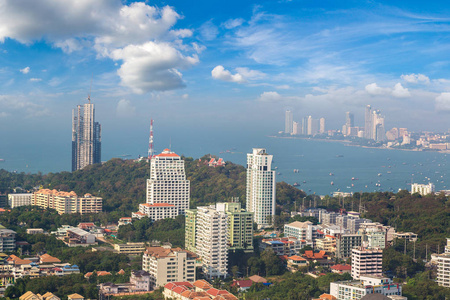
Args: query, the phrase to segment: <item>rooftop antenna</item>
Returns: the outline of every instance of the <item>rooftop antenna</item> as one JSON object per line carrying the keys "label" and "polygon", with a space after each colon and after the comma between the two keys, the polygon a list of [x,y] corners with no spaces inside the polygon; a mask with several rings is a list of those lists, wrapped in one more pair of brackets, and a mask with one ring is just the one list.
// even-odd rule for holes
{"label": "rooftop antenna", "polygon": [[89,104],[91,103],[90,95],[91,95],[92,84],[93,78],[93,74],[92,74],[90,86],[90,88],[87,100],[88,100]]}

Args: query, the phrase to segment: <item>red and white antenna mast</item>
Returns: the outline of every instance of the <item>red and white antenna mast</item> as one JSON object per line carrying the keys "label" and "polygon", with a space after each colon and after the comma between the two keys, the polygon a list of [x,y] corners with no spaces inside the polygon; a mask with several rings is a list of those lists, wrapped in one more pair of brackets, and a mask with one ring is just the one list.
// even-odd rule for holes
{"label": "red and white antenna mast", "polygon": [[150,161],[152,158],[154,154],[153,143],[153,119],[151,119],[150,128],[149,146],[148,151],[148,160]]}

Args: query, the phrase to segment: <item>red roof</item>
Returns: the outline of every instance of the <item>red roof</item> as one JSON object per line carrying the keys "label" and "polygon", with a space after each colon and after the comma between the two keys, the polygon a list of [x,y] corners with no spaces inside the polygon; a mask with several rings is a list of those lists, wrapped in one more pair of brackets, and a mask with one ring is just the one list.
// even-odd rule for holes
{"label": "red roof", "polygon": [[229,292],[225,290],[219,290],[215,288],[212,288],[206,291],[209,295],[214,296],[216,296],[224,294],[229,294]]}
{"label": "red roof", "polygon": [[313,250],[306,250],[304,254],[305,257],[311,259],[323,259],[325,255],[326,252],[323,250],[317,253],[313,252]]}
{"label": "red roof", "polygon": [[297,255],[294,255],[287,258],[288,259],[298,261],[300,260],[305,261],[306,259],[301,257]]}
{"label": "red roof", "polygon": [[249,279],[247,280],[237,280],[232,284],[233,286],[236,285],[242,288],[250,287],[253,283],[253,281]]}
{"label": "red roof", "polygon": [[327,235],[325,236],[331,238],[335,239],[336,237],[331,235]]}
{"label": "red roof", "polygon": [[347,271],[351,270],[351,265],[344,265],[339,264],[332,266],[331,269],[339,271]]}
{"label": "red roof", "polygon": [[170,151],[170,149],[166,149],[168,148],[164,149],[162,153],[154,156],[158,157],[178,157],[180,156]]}
{"label": "red roof", "polygon": [[323,234],[325,233],[320,230],[317,230],[317,233],[322,234]]}
{"label": "red roof", "polygon": [[185,286],[179,286],[175,287],[172,291],[175,293],[180,294],[185,291],[188,290]]}

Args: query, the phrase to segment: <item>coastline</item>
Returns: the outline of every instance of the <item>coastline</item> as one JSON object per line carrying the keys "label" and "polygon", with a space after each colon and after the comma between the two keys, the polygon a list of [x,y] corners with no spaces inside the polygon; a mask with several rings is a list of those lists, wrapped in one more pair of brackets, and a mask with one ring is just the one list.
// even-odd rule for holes
{"label": "coastline", "polygon": [[402,149],[398,148],[382,147],[368,146],[355,144],[351,141],[347,140],[341,140],[313,138],[309,137],[297,136],[284,136],[268,135],[267,137],[271,138],[290,139],[297,139],[314,141],[329,142],[336,142],[344,144],[344,146],[358,147],[363,148],[369,149],[392,150],[402,151],[417,152],[428,152],[433,153],[450,154],[450,150],[425,150],[416,148],[412,149]]}

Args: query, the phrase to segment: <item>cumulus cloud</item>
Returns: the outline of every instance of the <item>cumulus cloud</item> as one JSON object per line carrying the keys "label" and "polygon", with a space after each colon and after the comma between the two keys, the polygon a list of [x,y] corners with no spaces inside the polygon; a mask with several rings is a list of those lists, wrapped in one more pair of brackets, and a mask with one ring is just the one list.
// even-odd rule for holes
{"label": "cumulus cloud", "polygon": [[262,72],[257,70],[252,70],[244,67],[235,68],[237,69],[235,70],[245,78],[251,80],[255,80],[262,79],[266,77],[266,74]]}
{"label": "cumulus cloud", "polygon": [[446,92],[442,93],[438,96],[435,99],[436,109],[440,111],[450,111],[450,92]]}
{"label": "cumulus cloud", "polygon": [[197,63],[198,59],[197,55],[189,56],[185,56],[173,47],[167,43],[162,43],[148,42],[142,45],[131,45],[122,49],[118,49],[112,52],[111,57],[115,60],[122,60],[123,63],[118,71],[120,77],[123,85],[130,87],[136,93],[144,93],[151,90],[164,91],[184,87],[184,83],[182,79],[182,75],[176,68],[186,68]]}
{"label": "cumulus cloud", "polygon": [[24,74],[28,74],[30,71],[30,67],[26,67],[22,69],[20,69],[20,72]]}
{"label": "cumulus cloud", "polygon": [[127,117],[134,116],[135,114],[135,108],[131,103],[131,101],[125,99],[121,99],[117,104],[116,108],[116,112],[119,117]]}
{"label": "cumulus cloud", "polygon": [[244,19],[240,18],[236,18],[238,19],[230,19],[223,23],[222,25],[227,29],[232,29],[240,26],[244,23]]}
{"label": "cumulus cloud", "polygon": [[[0,42],[10,38],[25,44],[30,44],[36,41],[44,40],[60,48],[67,53],[84,49],[94,49],[99,57],[110,58],[122,63],[117,72],[121,79],[123,85],[131,88],[134,92],[139,93],[179,88],[185,86],[179,70],[191,66],[198,61],[198,57],[191,53],[200,53],[204,48],[198,45],[186,46],[181,39],[192,36],[192,31],[188,29],[172,29],[181,16],[172,7],[166,6],[161,8],[141,2],[132,3],[128,5],[119,0],[98,0],[94,1],[84,0],[68,0],[64,1],[54,0],[35,1],[31,0],[18,1],[12,0],[3,0],[0,12]],[[211,21],[211,26],[205,26],[205,34],[210,37],[214,34],[214,27]],[[158,59],[163,62],[158,64]]]}
{"label": "cumulus cloud", "polygon": [[200,26],[199,31],[203,39],[207,41],[210,41],[215,39],[219,33],[217,26],[215,26],[211,19]]}
{"label": "cumulus cloud", "polygon": [[43,80],[40,78],[30,78],[30,81],[33,82],[39,82]]}
{"label": "cumulus cloud", "polygon": [[230,71],[226,70],[223,66],[219,65],[218,64],[211,72],[213,78],[219,80],[230,82],[242,83],[246,82],[242,75],[238,73],[237,73],[233,75]]}
{"label": "cumulus cloud", "polygon": [[391,91],[389,88],[385,88],[379,87],[376,83],[372,83],[365,86],[365,91],[371,95],[383,95],[387,94]]}
{"label": "cumulus cloud", "polygon": [[392,94],[394,97],[401,98],[410,97],[411,95],[408,89],[403,87],[401,84],[402,83],[397,83],[394,87],[393,92],[392,90]]}
{"label": "cumulus cloud", "polygon": [[260,101],[269,102],[278,101],[282,100],[283,97],[278,93],[274,91],[269,91],[271,92],[264,92],[259,96],[258,100]]}
{"label": "cumulus cloud", "polygon": [[425,75],[421,74],[417,74],[411,73],[413,74],[401,75],[401,77],[402,79],[409,83],[426,83],[426,84],[430,83],[430,78]]}
{"label": "cumulus cloud", "polygon": [[182,97],[184,99],[188,99],[189,97],[189,95],[187,94],[183,94]]}

